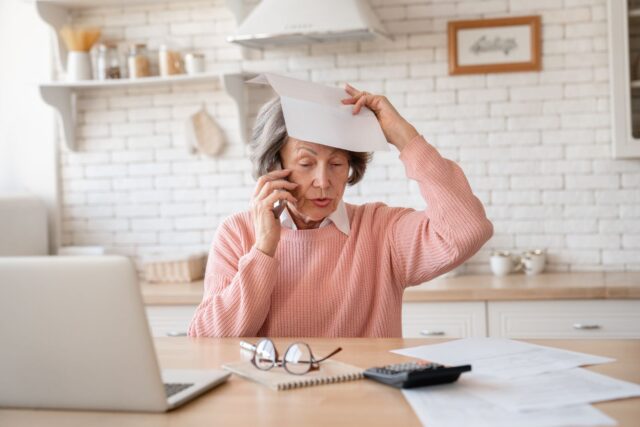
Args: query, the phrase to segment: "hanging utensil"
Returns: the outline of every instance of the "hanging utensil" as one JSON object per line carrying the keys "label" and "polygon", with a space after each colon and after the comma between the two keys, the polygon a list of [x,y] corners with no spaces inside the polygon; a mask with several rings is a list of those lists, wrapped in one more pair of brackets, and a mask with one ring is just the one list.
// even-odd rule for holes
{"label": "hanging utensil", "polygon": [[214,158],[220,154],[226,143],[223,131],[212,116],[208,113],[205,105],[203,104],[200,110],[196,113],[190,116],[186,124],[186,136],[188,149],[191,153],[200,152]]}

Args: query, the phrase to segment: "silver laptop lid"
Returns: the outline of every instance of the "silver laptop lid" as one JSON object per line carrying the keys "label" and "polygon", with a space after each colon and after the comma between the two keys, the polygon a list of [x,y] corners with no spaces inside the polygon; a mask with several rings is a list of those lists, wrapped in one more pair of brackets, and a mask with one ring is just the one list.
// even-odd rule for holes
{"label": "silver laptop lid", "polygon": [[52,408],[161,411],[168,406],[134,268],[128,258],[117,256],[82,257],[52,256],[48,257],[12,257],[0,258],[0,339],[2,343],[0,354],[0,406]]}

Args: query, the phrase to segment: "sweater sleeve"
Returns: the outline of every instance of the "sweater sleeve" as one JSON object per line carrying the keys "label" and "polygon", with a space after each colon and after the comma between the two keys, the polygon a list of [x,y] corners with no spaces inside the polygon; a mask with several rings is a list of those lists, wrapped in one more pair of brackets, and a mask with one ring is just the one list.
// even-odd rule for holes
{"label": "sweater sleeve", "polygon": [[204,296],[194,315],[189,328],[189,335],[193,337],[200,336],[214,337],[239,336],[256,336],[267,316],[270,309],[270,300],[274,285],[278,267],[277,261],[253,247],[248,252],[243,248],[241,234],[231,221],[227,220],[218,228],[209,254],[204,281]]}
{"label": "sweater sleeve", "polygon": [[387,243],[391,246],[392,264],[396,279],[402,286],[416,285],[432,279],[458,266],[478,251],[493,234],[493,225],[487,218],[482,204],[478,198],[474,196],[462,169],[453,161],[443,158],[435,148],[426,142],[423,136],[418,135],[400,152],[400,158],[404,164],[408,178],[417,181],[422,196],[428,205],[424,212],[405,208],[393,221],[387,232]]}

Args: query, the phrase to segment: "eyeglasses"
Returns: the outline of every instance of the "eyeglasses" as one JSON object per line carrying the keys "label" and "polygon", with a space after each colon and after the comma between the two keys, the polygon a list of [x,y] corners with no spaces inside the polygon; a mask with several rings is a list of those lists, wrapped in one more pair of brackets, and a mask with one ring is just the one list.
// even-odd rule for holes
{"label": "eyeglasses", "polygon": [[319,363],[331,357],[341,351],[342,347],[339,347],[328,355],[320,359],[315,358],[308,344],[301,342],[294,342],[289,346],[284,354],[284,358],[280,359],[276,348],[273,342],[269,339],[264,339],[260,340],[255,346],[253,356],[251,362],[258,369],[266,371],[271,369],[275,366],[282,367],[291,374],[298,375],[304,375],[310,371],[319,369]]}

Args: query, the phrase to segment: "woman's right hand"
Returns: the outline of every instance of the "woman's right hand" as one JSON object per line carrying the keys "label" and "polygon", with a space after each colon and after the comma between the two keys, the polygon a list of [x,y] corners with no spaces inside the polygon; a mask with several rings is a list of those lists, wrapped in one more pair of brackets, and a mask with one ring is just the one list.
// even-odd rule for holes
{"label": "woman's right hand", "polygon": [[270,172],[262,176],[258,179],[252,199],[251,208],[253,218],[256,241],[255,245],[257,249],[269,256],[273,257],[280,239],[280,234],[281,228],[280,221],[274,213],[274,204],[279,201],[285,202],[289,201],[295,204],[298,200],[289,192],[294,189],[299,185],[286,180],[286,177],[291,173],[291,169],[283,169]]}

